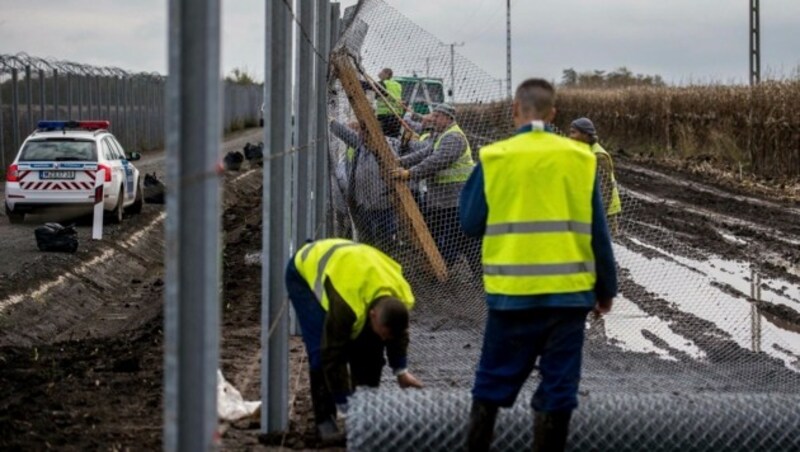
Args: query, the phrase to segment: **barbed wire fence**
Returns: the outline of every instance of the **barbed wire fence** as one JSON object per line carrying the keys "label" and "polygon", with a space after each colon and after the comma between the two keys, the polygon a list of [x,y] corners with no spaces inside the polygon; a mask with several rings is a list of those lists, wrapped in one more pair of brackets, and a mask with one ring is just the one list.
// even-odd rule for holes
{"label": "barbed wire fence", "polygon": [[[19,53],[14,55],[0,55],[0,157],[3,170],[12,161],[22,142],[36,127],[37,121],[46,119],[85,120],[110,120],[112,132],[128,151],[144,151],[164,148],[164,127],[165,77],[157,73],[133,72],[116,67],[96,66],[49,58],[41,58]],[[257,126],[263,94],[261,86],[226,82],[224,86],[223,125],[226,132]]]}
{"label": "barbed wire fence", "polygon": [[[800,307],[800,301],[774,292],[762,296],[758,280],[760,244],[748,243],[749,260],[731,260],[687,241],[685,231],[675,230],[675,219],[664,215],[664,200],[644,192],[636,183],[632,186],[619,185],[622,213],[609,216],[620,280],[620,294],[612,314],[588,324],[582,392],[621,400],[667,400],[653,395],[677,393],[691,398],[702,394],[727,394],[732,401],[770,392],[778,405],[785,395],[788,404],[800,391],[800,333],[774,317],[765,315],[764,306],[771,304]],[[413,139],[406,146],[399,134],[386,140],[399,165],[420,175],[407,184],[436,247],[446,265],[446,280],[430,269],[428,250],[416,246],[405,212],[397,209],[396,188],[376,151],[366,145],[364,114],[353,103],[352,89],[340,70],[329,82],[328,114],[333,118],[329,148],[335,235],[350,237],[377,247],[401,262],[418,299],[413,318],[410,363],[432,391],[411,396],[387,389],[356,399],[365,405],[348,416],[350,445],[366,451],[397,441],[397,450],[444,450],[454,444],[440,442],[449,435],[441,429],[460,428],[455,420],[438,425],[428,419],[440,419],[462,400],[438,396],[438,391],[471,388],[482,342],[486,311],[480,268],[480,244],[462,234],[458,222],[458,197],[465,178],[441,178],[438,174],[443,168],[408,156],[426,145],[426,138]],[[371,86],[383,68],[390,68],[403,87],[403,99],[409,111],[428,114],[436,104],[447,102],[456,108],[456,121],[469,141],[473,161],[477,160],[481,146],[512,135],[510,104],[497,80],[381,0],[364,0],[345,11],[346,29],[333,52],[347,55],[373,107],[382,99]],[[422,422],[412,429],[402,428],[401,413],[377,426],[368,407],[380,405],[384,414],[412,412]],[[503,432],[499,449],[517,447],[527,429]],[[421,129],[417,133],[432,132],[425,159],[436,154],[430,149],[444,130]],[[520,399],[525,404],[538,377],[533,375]],[[780,444],[770,435],[764,435],[759,447],[770,448]],[[800,438],[792,436],[780,443],[800,447]],[[647,412],[655,415],[671,406],[649,406]],[[735,412],[727,420],[733,423],[748,413]],[[611,178],[602,165],[598,177],[605,181]],[[731,403],[731,410],[741,410],[747,403]],[[499,428],[524,428],[512,423]],[[576,118],[559,118],[562,125]],[[693,419],[700,423],[704,412]]]}

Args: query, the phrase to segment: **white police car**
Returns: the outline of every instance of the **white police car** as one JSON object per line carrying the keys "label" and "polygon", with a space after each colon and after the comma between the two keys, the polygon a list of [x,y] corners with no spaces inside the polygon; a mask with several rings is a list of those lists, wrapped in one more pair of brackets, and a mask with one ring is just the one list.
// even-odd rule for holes
{"label": "white police car", "polygon": [[120,144],[108,130],[110,121],[40,121],[36,130],[24,141],[18,154],[6,173],[5,208],[11,223],[23,223],[25,214],[47,207],[60,206],[91,207],[95,202],[95,175],[101,169],[105,170],[103,205],[108,220],[115,223],[121,222],[125,211],[139,213],[144,202],[139,172],[130,162],[140,159],[139,153],[126,154]]}

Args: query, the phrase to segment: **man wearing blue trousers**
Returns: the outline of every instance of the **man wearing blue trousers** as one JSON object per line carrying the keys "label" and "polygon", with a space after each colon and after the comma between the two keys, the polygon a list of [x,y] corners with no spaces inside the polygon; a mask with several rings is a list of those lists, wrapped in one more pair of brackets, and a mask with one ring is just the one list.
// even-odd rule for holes
{"label": "man wearing blue trousers", "polygon": [[541,380],[530,402],[534,412],[534,451],[561,451],[565,448],[571,415],[577,404],[586,318],[593,309],[599,315],[609,312],[617,292],[616,268],[596,173],[596,159],[587,145],[551,133],[545,126],[555,115],[555,89],[543,79],[528,79],[517,88],[513,108],[513,118],[517,131],[514,137],[482,147],[478,164],[466,184],[460,198],[460,221],[465,233],[475,237],[483,237],[482,258],[488,315],[481,356],[472,393],[473,398],[467,443],[469,451],[487,451],[491,444],[498,407],[510,407],[538,362]]}

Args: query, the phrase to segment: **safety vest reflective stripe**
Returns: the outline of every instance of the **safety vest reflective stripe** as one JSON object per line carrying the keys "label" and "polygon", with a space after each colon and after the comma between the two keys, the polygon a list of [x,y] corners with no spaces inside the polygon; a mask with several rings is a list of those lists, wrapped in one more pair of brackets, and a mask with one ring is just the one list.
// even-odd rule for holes
{"label": "safety vest reflective stripe", "polygon": [[[376,111],[377,115],[382,115],[393,114],[392,109],[395,114],[402,114],[399,108],[400,106],[400,100],[402,97],[402,84],[391,79],[383,80],[383,82],[386,93],[383,97],[379,93],[376,102]],[[391,102],[391,109],[384,98],[385,97]]]}
{"label": "safety vest reflective stripe", "polygon": [[[322,300],[324,285],[324,270],[328,263],[328,262],[336,251],[341,248],[356,245],[356,243],[340,243],[332,247],[323,254],[318,263],[317,270],[317,274],[314,283],[313,291],[318,300]],[[311,247],[307,247],[310,249],[305,250],[304,254],[307,256]]]}
{"label": "safety vest reflective stripe", "polygon": [[523,265],[483,265],[484,273],[488,275],[515,276],[542,276],[565,275],[587,273],[595,273],[595,262],[577,262],[575,263],[553,264]]}
{"label": "safety vest reflective stripe", "polygon": [[465,150],[459,158],[446,169],[439,171],[434,179],[435,183],[441,184],[465,182],[467,181],[475,165],[473,160],[470,146],[467,137],[459,126],[454,123],[451,127],[439,136],[435,141],[433,151],[436,152],[440,149],[442,140],[446,135],[454,133],[461,135],[466,145]]}
{"label": "safety vest reflective stripe", "polygon": [[494,235],[511,234],[541,233],[560,232],[573,232],[581,234],[592,234],[592,224],[574,221],[538,221],[536,222],[522,222],[493,224],[486,227],[485,235],[490,236]]}

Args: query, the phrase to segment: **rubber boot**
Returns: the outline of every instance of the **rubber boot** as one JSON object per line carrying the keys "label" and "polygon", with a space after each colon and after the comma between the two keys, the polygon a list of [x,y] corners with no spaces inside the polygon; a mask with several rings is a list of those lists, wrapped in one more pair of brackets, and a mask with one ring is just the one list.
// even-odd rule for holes
{"label": "rubber boot", "polygon": [[565,412],[536,412],[534,419],[534,433],[533,452],[561,452],[565,450],[572,411]]}
{"label": "rubber boot", "polygon": [[484,452],[488,451],[492,442],[494,428],[498,407],[495,405],[479,401],[473,401],[469,421],[469,428],[467,442],[467,448],[469,452]]}
{"label": "rubber boot", "polygon": [[339,429],[336,423],[336,407],[332,397],[325,381],[323,370],[310,370],[310,385],[313,410],[317,432],[320,440],[324,443],[338,442],[344,440],[344,435]]}

